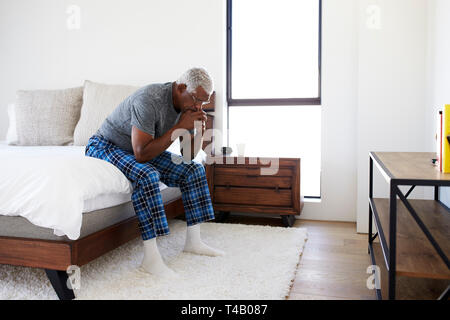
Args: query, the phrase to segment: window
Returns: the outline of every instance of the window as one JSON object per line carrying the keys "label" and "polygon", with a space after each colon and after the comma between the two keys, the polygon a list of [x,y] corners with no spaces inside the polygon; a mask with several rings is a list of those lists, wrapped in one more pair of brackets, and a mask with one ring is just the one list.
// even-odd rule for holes
{"label": "window", "polygon": [[228,143],[234,150],[238,144],[245,144],[245,156],[257,156],[300,157],[302,169],[301,177],[302,185],[302,195],[309,197],[320,197],[321,125],[321,91],[320,80],[321,72],[320,60],[321,48],[321,0],[241,0],[237,1],[227,0],[227,90],[228,112]]}

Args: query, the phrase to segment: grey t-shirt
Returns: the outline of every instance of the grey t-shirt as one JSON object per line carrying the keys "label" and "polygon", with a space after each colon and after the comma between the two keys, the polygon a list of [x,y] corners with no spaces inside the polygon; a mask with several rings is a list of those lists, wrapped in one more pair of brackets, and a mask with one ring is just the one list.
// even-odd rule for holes
{"label": "grey t-shirt", "polygon": [[172,99],[172,83],[168,82],[163,84],[151,84],[141,88],[121,102],[111,114],[107,117],[98,130],[96,134],[102,136],[114,144],[126,151],[133,153],[131,138],[131,128],[134,126],[156,138],[161,136],[176,124],[180,114],[175,110]]}

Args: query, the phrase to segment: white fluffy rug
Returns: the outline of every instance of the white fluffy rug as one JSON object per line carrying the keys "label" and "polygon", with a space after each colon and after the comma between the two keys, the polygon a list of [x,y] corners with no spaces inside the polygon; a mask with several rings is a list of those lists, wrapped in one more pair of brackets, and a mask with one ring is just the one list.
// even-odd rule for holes
{"label": "white fluffy rug", "polygon": [[[227,255],[220,257],[210,257],[191,254],[182,252],[185,238],[186,226],[185,222],[180,220],[169,220],[170,235],[158,238],[158,244],[161,253],[168,266],[179,274],[179,279],[161,279],[138,270],[143,256],[142,239],[136,239],[81,267],[81,288],[74,291],[77,299],[221,299],[285,299],[289,292],[307,235],[306,228],[290,228],[236,224],[207,223],[201,224],[201,234],[205,243],[225,251]],[[30,268],[0,265],[0,299],[58,299],[43,270]]]}

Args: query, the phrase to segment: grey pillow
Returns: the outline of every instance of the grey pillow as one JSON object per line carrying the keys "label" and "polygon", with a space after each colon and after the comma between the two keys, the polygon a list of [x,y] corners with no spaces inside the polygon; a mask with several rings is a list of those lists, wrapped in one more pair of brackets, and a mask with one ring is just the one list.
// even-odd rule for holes
{"label": "grey pillow", "polygon": [[17,93],[17,100],[15,105],[18,145],[72,145],[74,130],[80,116],[80,112],[82,104],[83,87],[78,87],[59,90],[35,90],[31,91],[19,90]]}

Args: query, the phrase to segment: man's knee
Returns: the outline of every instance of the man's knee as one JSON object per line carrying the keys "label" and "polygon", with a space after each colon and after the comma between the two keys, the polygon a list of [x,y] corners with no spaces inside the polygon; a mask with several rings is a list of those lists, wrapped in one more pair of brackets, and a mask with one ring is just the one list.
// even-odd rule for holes
{"label": "man's knee", "polygon": [[203,164],[196,162],[192,161],[187,165],[189,166],[188,171],[188,177],[195,176],[193,177],[198,177],[205,176],[205,170]]}
{"label": "man's knee", "polygon": [[139,171],[138,175],[138,179],[147,183],[159,183],[160,179],[160,174],[158,171],[150,169],[151,168],[143,168]]}

